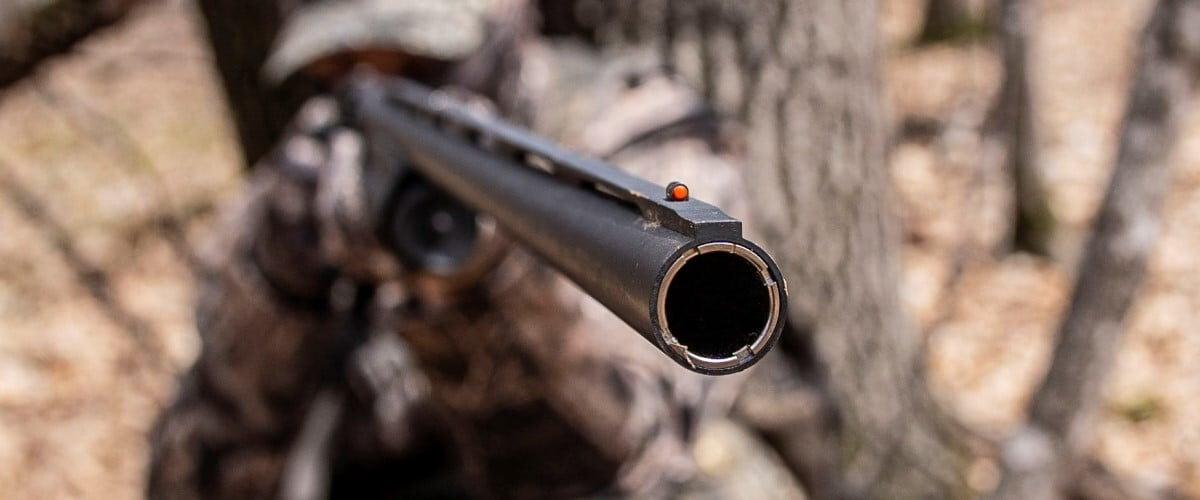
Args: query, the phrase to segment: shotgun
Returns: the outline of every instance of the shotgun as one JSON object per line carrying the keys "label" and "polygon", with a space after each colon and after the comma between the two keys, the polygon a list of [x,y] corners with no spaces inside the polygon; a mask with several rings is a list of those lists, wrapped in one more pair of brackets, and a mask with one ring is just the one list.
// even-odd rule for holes
{"label": "shotgun", "polygon": [[450,272],[470,254],[479,233],[476,214],[486,214],[507,236],[555,268],[632,327],[659,350],[684,367],[708,375],[730,374],[747,368],[762,358],[778,339],[786,316],[786,284],[775,262],[763,249],[742,237],[742,224],[716,207],[689,196],[685,184],[656,185],[593,158],[580,156],[528,131],[472,107],[448,94],[402,78],[357,74],[339,94],[367,142],[367,196],[372,213],[378,213],[383,240],[390,242],[406,264],[435,272]]}

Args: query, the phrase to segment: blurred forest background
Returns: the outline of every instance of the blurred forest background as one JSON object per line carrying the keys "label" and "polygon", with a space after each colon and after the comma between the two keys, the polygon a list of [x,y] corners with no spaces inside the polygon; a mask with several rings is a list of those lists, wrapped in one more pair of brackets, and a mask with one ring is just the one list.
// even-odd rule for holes
{"label": "blurred forest background", "polygon": [[[141,496],[147,457],[145,434],[174,389],[174,375],[189,365],[199,349],[192,315],[194,254],[212,227],[216,208],[237,195],[244,168],[198,13],[190,1],[151,2],[0,94],[0,498],[128,498]],[[930,33],[923,0],[884,0],[879,21],[890,148],[889,165],[904,231],[902,299],[924,335],[925,367],[935,399],[978,434],[1000,440],[1023,420],[1028,400],[1044,374],[1087,235],[1111,174],[1140,32],[1156,2],[1149,0],[1038,0],[1028,28],[1030,83],[1040,186],[1054,222],[1053,237],[1032,244],[1038,252],[997,251],[1009,236],[1011,178],[996,163],[984,130],[1004,78],[1003,52],[994,32],[980,21]],[[1172,179],[1162,212],[1162,231],[1106,381],[1093,455],[1110,470],[1147,488],[1200,498],[1200,191],[1200,110],[1189,108],[1171,156]],[[702,439],[695,453],[706,470],[732,467],[727,439]],[[994,483],[1000,473],[995,462],[976,464],[968,474],[972,483]]]}

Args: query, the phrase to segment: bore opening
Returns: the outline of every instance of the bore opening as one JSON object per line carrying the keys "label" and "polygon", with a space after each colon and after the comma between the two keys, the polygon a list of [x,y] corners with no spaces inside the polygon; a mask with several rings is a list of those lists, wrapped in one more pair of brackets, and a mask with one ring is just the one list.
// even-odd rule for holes
{"label": "bore opening", "polygon": [[759,352],[767,335],[773,330],[778,313],[778,293],[761,258],[743,247],[728,243],[702,245],[695,254],[681,258],[668,274],[660,319],[665,321],[664,328],[678,343],[687,348],[690,360],[710,368],[723,368],[742,364],[740,357]]}

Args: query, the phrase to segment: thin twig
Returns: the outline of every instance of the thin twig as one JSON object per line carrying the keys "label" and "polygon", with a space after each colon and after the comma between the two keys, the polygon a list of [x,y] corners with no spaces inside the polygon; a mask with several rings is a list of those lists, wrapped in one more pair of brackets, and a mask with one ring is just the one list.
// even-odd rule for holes
{"label": "thin twig", "polygon": [[202,262],[188,243],[183,219],[180,215],[164,179],[151,158],[128,131],[117,121],[67,92],[58,91],[40,80],[34,87],[35,92],[48,106],[60,110],[60,114],[71,127],[94,143],[115,153],[124,159],[122,163],[130,173],[147,173],[154,184],[157,201],[163,208],[164,214],[158,219],[156,226],[170,246],[193,275],[199,273],[203,268]]}
{"label": "thin twig", "polygon": [[54,245],[67,266],[107,317],[126,332],[154,369],[165,369],[168,365],[154,328],[148,321],[129,310],[118,301],[112,289],[111,280],[107,272],[90,262],[77,248],[71,235],[62,223],[53,217],[35,193],[22,184],[9,172],[6,165],[0,162],[0,191],[35,227],[39,228]]}

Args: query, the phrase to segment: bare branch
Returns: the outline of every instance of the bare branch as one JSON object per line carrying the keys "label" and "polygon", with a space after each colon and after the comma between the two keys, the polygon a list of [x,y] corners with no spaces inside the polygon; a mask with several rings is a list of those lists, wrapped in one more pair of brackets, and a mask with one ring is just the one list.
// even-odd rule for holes
{"label": "bare branch", "polygon": [[70,51],[75,45],[93,33],[118,21],[145,0],[21,0],[0,2],[0,88],[4,88],[28,76],[44,61],[50,57]]}
{"label": "bare branch", "polygon": [[0,163],[0,192],[33,224],[45,233],[47,238],[52,241],[67,266],[109,319],[127,333],[152,367],[163,370],[167,365],[163,350],[150,323],[122,305],[112,290],[111,280],[107,272],[91,263],[77,248],[72,237],[63,224],[51,215],[41,200],[18,180]]}
{"label": "bare branch", "polygon": [[1049,245],[1055,224],[1042,183],[1036,140],[1036,132],[1029,62],[1029,31],[1036,16],[1034,4],[1028,0],[1003,0],[1000,4],[999,31],[1005,74],[999,97],[989,119],[987,135],[1005,144],[1004,168],[1011,179],[1013,189],[1011,239],[1011,249],[1047,256],[1050,250]]}
{"label": "bare branch", "polygon": [[68,124],[79,133],[103,148],[109,149],[124,159],[121,164],[131,172],[148,174],[153,184],[156,196],[152,203],[162,207],[163,214],[157,218],[158,222],[155,227],[180,259],[193,274],[201,272],[203,265],[187,240],[185,232],[185,223],[165,181],[149,155],[120,123],[69,93],[56,91],[48,85],[38,85],[34,88],[45,103],[61,111]]}

